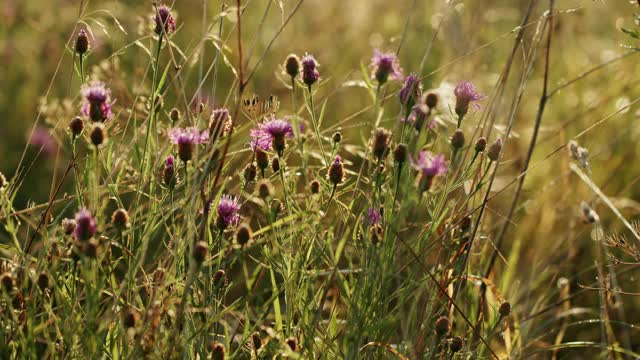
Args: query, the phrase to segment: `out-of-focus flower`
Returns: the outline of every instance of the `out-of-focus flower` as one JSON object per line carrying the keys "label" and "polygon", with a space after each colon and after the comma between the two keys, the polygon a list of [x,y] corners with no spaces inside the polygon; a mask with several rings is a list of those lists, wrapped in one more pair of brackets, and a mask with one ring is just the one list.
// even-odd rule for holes
{"label": "out-of-focus flower", "polygon": [[225,194],[221,196],[221,198],[216,209],[218,217],[217,218],[217,225],[220,230],[224,230],[228,227],[237,223],[239,219],[238,211],[240,207],[237,196],[233,197]]}
{"label": "out-of-focus flower", "polygon": [[94,81],[90,83],[82,86],[81,93],[84,100],[82,107],[82,112],[85,117],[97,122],[103,122],[112,116],[110,92],[111,91],[106,88],[104,83],[98,81]]}
{"label": "out-of-focus flower", "polygon": [[174,15],[171,13],[171,9],[164,5],[162,5],[157,8],[156,12],[152,18],[154,22],[155,26],[154,30],[157,35],[162,35],[163,33],[168,36],[172,34],[176,31],[176,23]]}
{"label": "out-of-focus flower", "polygon": [[394,53],[384,53],[376,49],[372,57],[370,67],[372,71],[371,78],[378,81],[378,85],[383,85],[390,78],[393,80],[398,80],[403,78],[403,71],[397,58]]}
{"label": "out-of-focus flower", "polygon": [[178,145],[178,154],[181,160],[185,162],[190,161],[193,155],[193,149],[196,144],[201,144],[207,142],[209,138],[209,131],[207,130],[201,132],[197,127],[179,128],[177,127],[170,130],[168,134],[170,141],[174,144]]}
{"label": "out-of-focus flower", "polygon": [[405,79],[403,86],[399,92],[399,98],[402,105],[407,109],[412,108],[415,103],[419,100],[422,93],[422,84],[419,78],[416,74],[409,74]]}
{"label": "out-of-focus flower", "polygon": [[369,208],[367,212],[367,216],[366,220],[370,226],[374,225],[381,221],[382,217],[380,211],[377,209],[373,208]]}
{"label": "out-of-focus flower", "polygon": [[448,168],[443,154],[435,155],[428,151],[421,151],[417,160],[413,164],[414,168],[419,171],[418,183],[418,187],[421,192],[429,190],[435,177],[446,173]]}
{"label": "out-of-focus flower", "polygon": [[50,156],[54,156],[56,152],[57,148],[56,142],[51,135],[48,129],[43,127],[37,127],[33,132],[33,133],[29,139],[29,143],[34,146],[35,146],[38,151],[42,151],[45,155]]}
{"label": "out-of-focus flower", "polygon": [[97,228],[96,222],[91,213],[91,212],[86,209],[81,209],[75,214],[75,219],[76,225],[74,233],[75,238],[80,241],[87,241],[96,234]]}
{"label": "out-of-focus flower", "polygon": [[290,54],[285,61],[284,67],[286,72],[292,79],[296,77],[299,73],[300,69],[300,61],[296,55],[294,54]]}

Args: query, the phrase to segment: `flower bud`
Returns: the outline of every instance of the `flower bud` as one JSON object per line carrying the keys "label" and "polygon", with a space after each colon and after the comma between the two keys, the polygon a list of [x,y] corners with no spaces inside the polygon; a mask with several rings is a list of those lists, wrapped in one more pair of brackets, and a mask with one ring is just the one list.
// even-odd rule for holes
{"label": "flower bud", "polygon": [[406,144],[401,143],[397,145],[395,149],[393,155],[394,157],[394,161],[398,163],[398,164],[402,164],[406,161],[408,153],[408,149]]}
{"label": "flower bud", "polygon": [[163,182],[167,187],[171,189],[175,186],[176,182],[174,162],[174,158],[171,155],[166,158],[165,165],[162,175]]}
{"label": "flower bud", "polygon": [[243,223],[238,226],[238,227],[236,231],[235,238],[237,243],[242,246],[248,243],[252,238],[252,232],[250,227],[247,223]]}
{"label": "flower bud", "polygon": [[302,80],[307,86],[311,86],[318,81],[320,75],[317,69],[319,66],[317,62],[314,57],[310,55],[306,55],[301,61],[302,69]]}
{"label": "flower bud", "polygon": [[500,304],[498,312],[501,317],[506,317],[510,315],[511,311],[511,306],[510,302],[506,301],[505,301]]}
{"label": "flower bud", "polygon": [[499,158],[501,152],[502,146],[502,141],[499,137],[489,148],[487,152],[487,157],[492,161],[497,161]]}
{"label": "flower bud", "polygon": [[106,133],[104,129],[104,126],[100,123],[96,123],[93,128],[90,134],[90,138],[91,142],[95,148],[98,148],[102,146],[106,141]]}
{"label": "flower bud", "polygon": [[369,237],[372,244],[375,245],[381,243],[384,238],[384,228],[379,224],[375,224],[370,227],[369,232]]}
{"label": "flower bud", "polygon": [[211,341],[208,346],[210,353],[211,351],[212,360],[225,360],[226,358],[225,352],[225,348],[223,344],[213,341]]}
{"label": "flower bud", "polygon": [[69,125],[69,129],[74,139],[79,136],[80,136],[84,129],[84,123],[81,117],[76,116],[70,121]]}
{"label": "flower bud", "polygon": [[2,289],[8,293],[12,292],[15,285],[15,282],[12,276],[9,272],[6,272],[1,275],[0,276],[0,284],[2,285]]}
{"label": "flower bud", "polygon": [[438,95],[434,93],[429,93],[426,95],[425,102],[425,103],[429,109],[433,109],[437,106],[438,102]]}
{"label": "flower bud", "polygon": [[256,162],[258,167],[261,171],[264,177],[264,171],[269,165],[269,159],[268,154],[258,147],[256,147],[255,154]]}
{"label": "flower bud", "polygon": [[388,154],[390,145],[391,136],[391,132],[385,129],[380,127],[373,131],[372,137],[370,141],[371,151],[375,158],[379,160],[383,159]]}
{"label": "flower bud", "polygon": [[225,287],[228,286],[228,281],[229,281],[225,271],[221,269],[217,271],[213,275],[212,279],[213,281],[213,285],[216,289],[220,289]]}
{"label": "flower bud", "polygon": [[194,246],[193,251],[193,257],[197,264],[202,264],[205,260],[208,254],[208,246],[206,242],[202,241],[198,241]]}
{"label": "flower bud", "polygon": [[280,171],[280,165],[279,158],[275,157],[272,160],[272,169],[274,173],[278,173],[276,172]]}
{"label": "flower bud", "polygon": [[256,165],[253,162],[246,165],[243,171],[243,175],[244,177],[245,183],[248,183],[254,181],[256,177],[257,173],[257,169]]}
{"label": "flower bud", "polygon": [[254,332],[251,336],[251,343],[253,347],[253,349],[257,351],[258,350],[262,347],[263,343],[259,333],[258,332]]}
{"label": "flower bud", "polygon": [[62,220],[61,225],[65,234],[67,235],[71,235],[75,231],[76,227],[76,221],[73,219],[70,219],[66,218]]}
{"label": "flower bud", "polygon": [[287,58],[285,62],[285,68],[286,72],[291,78],[295,78],[299,73],[300,69],[300,62],[298,58],[295,54],[290,54]]}
{"label": "flower bud", "polygon": [[39,288],[43,291],[49,289],[50,285],[50,280],[48,274],[44,271],[42,271],[38,276],[37,281],[36,281]]}
{"label": "flower bud", "polygon": [[287,346],[288,346],[291,351],[296,352],[298,351],[298,343],[296,338],[294,337],[289,337],[286,341]]}
{"label": "flower bud", "polygon": [[317,180],[313,180],[310,185],[310,189],[312,194],[318,194],[320,190],[320,184]]}
{"label": "flower bud", "polygon": [[459,149],[463,147],[465,143],[465,137],[463,132],[461,129],[457,129],[453,134],[450,139],[451,146],[455,149]]}
{"label": "flower bud", "polygon": [[267,199],[273,196],[273,187],[271,183],[268,179],[263,179],[258,182],[258,186],[257,187],[259,196],[263,199]]}
{"label": "flower bud", "polygon": [[126,329],[137,327],[136,326],[139,318],[139,314],[134,309],[130,308],[129,308],[124,312],[123,317],[123,324]]}
{"label": "flower bud", "polygon": [[121,231],[127,229],[130,225],[129,220],[129,216],[126,210],[124,209],[117,209],[112,215],[111,221],[115,228],[116,228]]}
{"label": "flower bud", "polygon": [[332,137],[334,144],[339,144],[341,142],[342,138],[342,134],[339,132],[335,132]]}
{"label": "flower bud", "polygon": [[334,161],[330,166],[328,170],[327,176],[331,183],[335,186],[339,185],[343,181],[344,175],[344,168],[340,156],[337,155],[334,160]]}
{"label": "flower bud", "polygon": [[459,351],[463,348],[464,344],[464,340],[460,337],[458,336],[454,336],[450,341],[450,349],[452,353],[455,353]]}
{"label": "flower bud", "polygon": [[173,108],[171,111],[169,116],[171,120],[174,124],[176,122],[180,119],[181,115],[180,112],[177,108]]}
{"label": "flower bud", "polygon": [[436,320],[435,327],[436,332],[438,336],[443,336],[447,334],[450,330],[451,325],[449,320],[447,317],[441,316]]}
{"label": "flower bud", "polygon": [[475,144],[474,148],[477,153],[483,152],[486,148],[487,144],[487,142],[486,138],[482,137],[481,137],[479,138],[478,138]]}
{"label": "flower bud", "polygon": [[89,40],[87,34],[87,32],[83,29],[81,29],[78,34],[75,44],[75,50],[79,55],[83,55],[88,51],[90,47]]}

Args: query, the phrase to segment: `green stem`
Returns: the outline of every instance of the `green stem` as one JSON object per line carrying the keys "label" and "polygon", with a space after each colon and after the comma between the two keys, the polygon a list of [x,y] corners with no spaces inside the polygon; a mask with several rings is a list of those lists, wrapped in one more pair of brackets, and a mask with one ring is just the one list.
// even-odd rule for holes
{"label": "green stem", "polygon": [[316,136],[319,144],[324,162],[325,166],[326,165],[328,164],[327,159],[322,142],[322,140],[319,131],[316,119],[315,114],[313,99],[313,95],[311,90],[311,86],[309,84],[308,88],[310,107],[309,112],[310,110],[313,125]]}

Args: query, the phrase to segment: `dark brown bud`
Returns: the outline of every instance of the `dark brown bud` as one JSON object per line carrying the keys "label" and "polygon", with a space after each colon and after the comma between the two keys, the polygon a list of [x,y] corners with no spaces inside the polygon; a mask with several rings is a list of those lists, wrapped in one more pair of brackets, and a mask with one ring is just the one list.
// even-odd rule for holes
{"label": "dark brown bud", "polygon": [[253,162],[246,165],[243,171],[243,175],[244,177],[245,183],[248,183],[254,181],[257,175],[257,169],[256,165]]}
{"label": "dark brown bud", "polygon": [[105,143],[106,139],[106,133],[102,124],[98,123],[93,128],[90,134],[90,138],[91,142],[96,148],[100,147]]}
{"label": "dark brown bud", "polygon": [[268,179],[262,179],[262,180],[258,182],[258,186],[257,187],[259,196],[263,199],[267,199],[273,196],[273,187],[271,183]]}
{"label": "dark brown bud", "polygon": [[208,254],[208,246],[206,242],[202,241],[198,241],[194,246],[193,251],[193,257],[197,264],[201,264],[205,261]]}
{"label": "dark brown bud", "polygon": [[465,143],[465,137],[463,132],[461,129],[457,129],[453,134],[450,139],[451,146],[455,149],[459,149],[463,147]]}
{"label": "dark brown bud", "polygon": [[287,58],[285,62],[285,68],[286,72],[291,78],[295,78],[299,73],[300,67],[300,63],[298,57],[294,54],[290,54]]}
{"label": "dark brown bud", "polygon": [[388,154],[390,145],[391,132],[383,128],[377,128],[373,133],[370,141],[371,151],[375,158],[379,160],[383,158]]}
{"label": "dark brown bud", "polygon": [[439,336],[444,336],[449,333],[451,325],[449,319],[443,316],[441,316],[436,320],[435,327],[436,334]]}
{"label": "dark brown bud", "polygon": [[262,347],[263,343],[259,333],[255,332],[251,335],[251,342],[254,350],[258,350]]}
{"label": "dark brown bud", "polygon": [[275,157],[272,160],[272,169],[274,173],[278,173],[276,172],[280,171],[280,165],[279,158]]}
{"label": "dark brown bud", "polygon": [[90,239],[89,241],[83,244],[83,249],[84,255],[88,257],[89,258],[95,259],[97,257],[98,243],[95,239]]}
{"label": "dark brown bud", "polygon": [[469,214],[469,216],[465,216],[460,222],[460,229],[464,232],[465,232],[471,228],[472,222],[472,218]]}
{"label": "dark brown bud", "polygon": [[487,157],[492,161],[497,161],[499,158],[501,152],[502,146],[502,141],[499,137],[489,148],[487,152]]}
{"label": "dark brown bud", "polygon": [[339,156],[336,156],[334,162],[330,166],[328,170],[327,176],[331,183],[335,186],[339,185],[343,181],[344,175],[344,170],[343,165]]}
{"label": "dark brown bud", "polygon": [[218,270],[215,274],[214,272],[213,279],[212,277],[214,287],[218,289],[228,286],[228,279],[224,270]]}
{"label": "dark brown bud", "polygon": [[337,132],[333,134],[332,139],[335,145],[341,142],[342,138],[342,136],[340,132]]}
{"label": "dark brown bud", "polygon": [[238,227],[236,231],[235,238],[237,243],[242,246],[248,243],[252,238],[252,232],[250,227],[248,223],[243,223],[238,226]]}
{"label": "dark brown bud", "polygon": [[450,349],[452,353],[455,353],[459,351],[463,348],[464,344],[464,340],[460,337],[458,336],[454,336],[450,341]]}
{"label": "dark brown bud", "polygon": [[408,148],[406,144],[401,143],[396,146],[393,153],[394,161],[400,164],[402,164],[406,161],[408,153]]}
{"label": "dark brown bud", "polygon": [[318,194],[320,190],[320,183],[316,180],[312,180],[310,184],[310,189],[312,194]]}
{"label": "dark brown bud", "polygon": [[121,231],[127,229],[130,225],[129,220],[129,216],[126,210],[124,209],[117,209],[112,215],[111,222],[114,227]]}
{"label": "dark brown bud", "polygon": [[479,153],[485,151],[487,145],[487,141],[486,138],[482,137],[481,137],[477,139],[477,140],[474,147],[475,151]]}
{"label": "dark brown bud", "polygon": [[75,219],[63,219],[61,223],[62,228],[66,235],[71,235],[75,230],[77,225]]}
{"label": "dark brown bud", "polygon": [[191,160],[193,156],[194,144],[190,142],[182,142],[178,143],[178,157],[185,163]]}
{"label": "dark brown bud", "polygon": [[500,304],[498,312],[501,317],[506,317],[510,315],[511,311],[511,306],[510,302],[506,301],[505,301]]}
{"label": "dark brown bud", "polygon": [[139,316],[138,312],[131,308],[129,308],[124,312],[123,317],[123,323],[124,327],[128,329],[130,328],[134,328],[138,322]]}
{"label": "dark brown bud", "polygon": [[291,351],[296,352],[298,351],[298,343],[296,338],[294,337],[289,337],[286,341],[287,346],[288,346]]}
{"label": "dark brown bud", "polygon": [[433,109],[437,106],[438,102],[438,95],[434,93],[428,93],[426,96],[425,100],[425,104],[431,109]]}
{"label": "dark brown bud", "polygon": [[176,182],[174,160],[173,156],[169,156],[166,160],[165,165],[163,169],[162,176],[163,183],[169,188],[173,188],[175,186]]}
{"label": "dark brown bud", "polygon": [[181,115],[180,111],[176,108],[173,108],[170,113],[170,118],[173,123],[177,122],[180,119]]}
{"label": "dark brown bud", "polygon": [[84,129],[84,122],[81,117],[76,116],[70,121],[69,125],[69,129],[71,133],[74,138],[80,136]]}
{"label": "dark brown bud", "polygon": [[0,284],[2,285],[2,289],[3,289],[8,293],[9,293],[13,290],[15,282],[12,276],[9,272],[7,272],[0,275]]}
{"label": "dark brown bud", "polygon": [[37,280],[37,284],[39,288],[43,291],[44,291],[49,288],[50,284],[49,276],[46,272],[42,271],[38,276]]}
{"label": "dark brown bud", "polygon": [[225,360],[226,358],[225,352],[225,348],[223,344],[216,342],[212,340],[209,344],[208,348],[212,355],[212,359],[215,360]]}
{"label": "dark brown bud", "polygon": [[78,34],[75,44],[75,50],[79,55],[83,55],[84,54],[88,51],[90,46],[88,37],[86,31],[83,29],[81,29]]}
{"label": "dark brown bud", "polygon": [[269,158],[267,153],[260,149],[260,148],[256,147],[255,155],[256,161],[258,167],[261,171],[264,177],[264,171],[269,165]]}

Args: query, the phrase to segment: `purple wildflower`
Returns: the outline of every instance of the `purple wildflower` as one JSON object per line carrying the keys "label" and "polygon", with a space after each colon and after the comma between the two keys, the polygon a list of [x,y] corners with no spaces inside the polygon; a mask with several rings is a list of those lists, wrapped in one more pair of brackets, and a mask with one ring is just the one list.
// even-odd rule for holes
{"label": "purple wildflower", "polygon": [[403,71],[395,54],[393,53],[384,53],[376,49],[372,57],[370,67],[372,70],[371,78],[377,80],[380,86],[386,83],[389,77],[393,80],[400,80],[403,76]]}
{"label": "purple wildflower", "polygon": [[170,8],[164,5],[158,7],[156,12],[152,18],[155,24],[155,28],[154,30],[157,35],[162,35],[163,33],[166,35],[170,35],[176,31],[176,24],[175,19],[171,12]]}
{"label": "purple wildflower", "polygon": [[168,134],[169,138],[173,144],[178,144],[178,155],[182,161],[186,162],[192,159],[193,147],[197,144],[205,143],[209,138],[209,131],[207,130],[200,132],[197,127],[179,128],[176,127],[170,130]]}
{"label": "purple wildflower", "polygon": [[75,219],[76,225],[74,233],[75,238],[80,241],[87,241],[96,234],[97,228],[96,222],[91,213],[91,212],[86,209],[81,209],[75,214]]}
{"label": "purple wildflower", "polygon": [[50,134],[48,129],[41,127],[37,127],[33,132],[29,139],[29,144],[34,145],[38,150],[43,152],[46,156],[51,156],[55,155],[57,147],[54,140]]}
{"label": "purple wildflower", "polygon": [[318,80],[320,75],[317,69],[319,65],[313,56],[308,54],[303,57],[301,61],[302,67],[301,77],[303,82],[309,87],[314,84]]}
{"label": "purple wildflower", "polygon": [[252,137],[251,146],[255,151],[256,146],[263,150],[275,149],[280,155],[286,147],[285,138],[294,136],[292,125],[288,121],[281,119],[277,119],[272,114],[272,117],[269,121],[259,124],[257,129],[252,129],[250,133]]}
{"label": "purple wildflower", "polygon": [[82,29],[81,29],[78,34],[76,39],[75,48],[76,52],[80,55],[84,54],[90,49],[90,45],[88,37],[86,30]]}
{"label": "purple wildflower", "polygon": [[430,188],[434,178],[447,172],[448,167],[443,154],[435,155],[428,151],[421,151],[417,160],[412,166],[421,173],[418,179],[418,186],[421,191],[426,191]]}
{"label": "purple wildflower", "polygon": [[169,188],[173,188],[175,185],[176,180],[175,175],[175,170],[174,163],[175,161],[173,156],[169,155],[166,159],[164,168],[162,172],[162,176],[164,184]]}
{"label": "purple wildflower", "polygon": [[369,208],[367,213],[367,217],[366,219],[369,225],[372,226],[380,222],[382,218],[381,214],[379,210],[374,208]]}
{"label": "purple wildflower", "polygon": [[106,88],[104,83],[98,81],[94,81],[87,85],[83,85],[81,92],[84,99],[82,107],[82,112],[84,116],[96,122],[103,122],[109,118],[112,115],[111,106],[110,90]]}
{"label": "purple wildflower", "polygon": [[[464,117],[467,113],[469,108],[470,103],[484,99],[486,96],[480,93],[476,90],[474,85],[470,82],[465,81],[461,81],[454,90],[454,94],[456,98],[455,112],[460,118]],[[479,108],[479,104],[475,104],[476,108]]]}
{"label": "purple wildflower", "polygon": [[237,223],[239,219],[238,211],[240,207],[237,196],[233,197],[229,195],[222,195],[217,207],[217,225],[220,230],[224,230],[228,227]]}
{"label": "purple wildflower", "polygon": [[422,93],[422,84],[419,78],[416,74],[411,74],[405,78],[405,81],[399,93],[399,98],[402,105],[407,109],[411,109],[416,102],[420,97]]}

